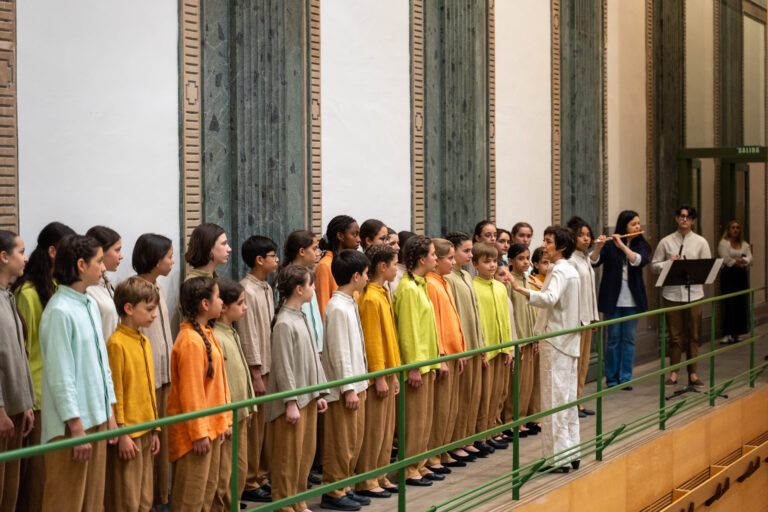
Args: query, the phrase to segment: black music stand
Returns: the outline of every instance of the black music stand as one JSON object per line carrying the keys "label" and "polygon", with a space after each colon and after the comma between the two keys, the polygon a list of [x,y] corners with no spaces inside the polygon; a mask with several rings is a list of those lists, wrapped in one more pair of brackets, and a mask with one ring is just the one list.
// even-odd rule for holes
{"label": "black music stand", "polygon": [[[699,285],[712,284],[716,278],[719,271],[722,265],[723,260],[719,258],[717,259],[701,259],[689,260],[683,259],[665,262],[664,266],[655,286],[657,287],[668,286],[685,286],[687,290],[688,298],[687,302],[690,303],[690,287],[693,285]],[[688,392],[699,393],[695,386],[689,384],[683,388],[674,392],[671,396],[666,397],[667,400],[677,397]],[[720,395],[726,399],[728,395]],[[714,332],[710,335],[714,336]]]}

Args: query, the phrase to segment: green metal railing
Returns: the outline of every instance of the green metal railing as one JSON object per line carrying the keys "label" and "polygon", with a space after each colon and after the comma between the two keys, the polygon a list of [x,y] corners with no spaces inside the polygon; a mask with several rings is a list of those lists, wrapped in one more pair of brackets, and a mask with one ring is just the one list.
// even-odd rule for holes
{"label": "green metal railing", "polygon": [[[513,500],[519,500],[521,487],[538,475],[544,475],[554,469],[539,471],[544,467],[578,453],[580,458],[593,454],[600,461],[606,448],[613,443],[655,426],[663,431],[670,417],[707,402],[713,407],[716,398],[727,389],[742,381],[752,388],[758,376],[768,367],[768,362],[755,366],[754,343],[760,336],[755,336],[755,309],[754,294],[767,288],[763,286],[678,306],[663,308],[571,329],[545,334],[438,358],[294,390],[285,391],[238,402],[164,418],[145,423],[0,453],[0,462],[40,455],[54,450],[71,448],[84,443],[102,441],[122,435],[148,430],[214,414],[232,411],[235,419],[239,409],[281,399],[397,373],[400,382],[397,462],[332,483],[315,487],[299,494],[260,506],[259,511],[270,511],[387,473],[398,471],[398,511],[406,511],[405,467],[425,459],[511,429],[513,433],[513,471],[431,507],[430,511],[464,511],[511,491]],[[407,372],[420,367],[477,355],[490,351],[597,328],[597,392],[549,410],[520,418],[518,404],[520,355],[516,349],[514,356],[514,404],[512,421],[410,457],[405,457],[405,400]],[[661,314],[660,369],[608,389],[602,389],[603,357],[603,330],[606,326]],[[520,467],[519,426],[593,400],[597,402],[595,436],[571,448]],[[666,367],[666,313],[703,305],[711,304],[710,352]],[[659,408],[603,433],[603,397],[622,389],[658,377],[659,387]],[[746,294],[750,296],[750,337],[742,341],[716,350],[715,343],[715,302]],[[704,359],[710,360],[710,382],[708,392],[688,396],[668,406],[665,394],[665,374]],[[748,370],[717,385],[715,379],[715,357],[745,345],[750,346]],[[238,467],[238,422],[233,420],[231,491],[233,512],[239,510]]]}

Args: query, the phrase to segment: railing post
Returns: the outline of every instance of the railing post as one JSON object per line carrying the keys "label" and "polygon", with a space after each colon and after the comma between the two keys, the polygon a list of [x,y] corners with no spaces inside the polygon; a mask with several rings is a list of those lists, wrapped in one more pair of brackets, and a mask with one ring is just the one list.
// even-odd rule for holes
{"label": "railing post", "polygon": [[[401,371],[398,375],[400,386],[400,390],[398,398],[398,461],[405,459],[406,447],[406,410],[405,403],[406,381],[406,371]],[[406,501],[405,468],[398,469],[398,512],[406,512]]]}
{"label": "railing post", "polygon": [[[666,401],[665,392],[665,375],[663,372],[659,378],[659,382],[660,388],[659,393],[660,409],[659,426],[659,430],[665,430],[665,405]],[[666,364],[666,314],[662,312],[661,317],[660,361],[660,369],[663,370]]]}
{"label": "railing post", "polygon": [[238,415],[238,409],[234,409],[232,412],[232,437],[231,442],[232,446],[230,491],[231,493],[231,512],[239,512],[240,508],[240,498],[238,481],[239,449],[238,438],[239,434]]}
{"label": "railing post", "polygon": [[[714,355],[710,355],[709,360],[710,364],[710,405],[712,408],[715,404],[715,399],[716,397],[714,392],[715,384],[715,359]],[[716,349],[715,332],[715,304],[714,300],[711,304],[710,338],[710,354],[714,353]]]}
{"label": "railing post", "polygon": [[[599,394],[602,390],[603,364],[603,327],[599,327],[597,334],[597,376],[596,389]],[[596,437],[598,442],[596,454],[596,461],[602,461],[603,451],[601,447],[602,423],[602,396],[598,396],[596,400]]]}
{"label": "railing post", "polygon": [[750,339],[752,340],[750,344],[749,371],[749,386],[753,389],[755,386],[755,378],[754,374],[755,360],[754,328],[755,322],[754,299],[754,290],[750,294]]}
{"label": "railing post", "polygon": [[[520,346],[514,346],[513,387],[514,392],[513,413],[513,420],[516,421],[519,419],[519,380],[520,358]],[[515,426],[513,430],[513,471],[517,472],[520,466],[519,437],[519,426]],[[516,484],[520,475],[516,474],[513,478],[513,500],[520,500],[520,492],[519,488]],[[533,355],[533,350],[530,354]]]}

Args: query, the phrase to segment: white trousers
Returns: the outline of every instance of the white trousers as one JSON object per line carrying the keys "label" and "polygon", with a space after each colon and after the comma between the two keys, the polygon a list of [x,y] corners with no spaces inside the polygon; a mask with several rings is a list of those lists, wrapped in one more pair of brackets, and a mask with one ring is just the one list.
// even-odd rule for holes
{"label": "white trousers", "polygon": [[[544,411],[577,400],[578,367],[578,358],[569,356],[554,348],[550,343],[543,341],[540,345],[540,378],[541,410]],[[542,418],[542,451],[545,458],[580,444],[579,422],[577,405],[570,408]],[[553,465],[561,465],[580,458],[579,450],[577,449],[558,456]]]}

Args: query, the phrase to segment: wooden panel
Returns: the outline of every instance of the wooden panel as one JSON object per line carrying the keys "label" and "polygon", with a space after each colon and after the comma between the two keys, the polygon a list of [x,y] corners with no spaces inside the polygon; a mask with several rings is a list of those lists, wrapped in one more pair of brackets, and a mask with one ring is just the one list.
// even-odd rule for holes
{"label": "wooden panel", "polygon": [[673,485],[678,486],[692,477],[710,464],[710,444],[708,424],[705,418],[700,418],[693,421],[681,429],[672,432],[672,453],[671,462],[673,473]]}
{"label": "wooden panel", "polygon": [[[674,485],[672,466],[669,462],[669,455],[672,451],[672,436],[667,435],[659,439],[639,447],[631,452],[626,457],[626,482],[642,482],[642,485],[627,485],[626,490],[626,503],[625,510],[640,510],[644,507],[669,491]],[[649,466],[654,471],[648,471]]]}
{"label": "wooden panel", "polygon": [[0,228],[15,232],[19,232],[18,203],[18,148],[17,125],[17,94],[16,71],[16,0],[0,1],[0,163]]}
{"label": "wooden panel", "polygon": [[181,100],[181,151],[182,231],[182,247],[186,249],[188,239],[193,229],[202,222],[202,185],[201,100],[201,41],[200,4],[199,0],[182,0],[180,7],[181,21],[180,39],[181,67]]}
{"label": "wooden panel", "polygon": [[551,77],[552,118],[551,122],[552,128],[552,224],[560,224],[562,215],[561,192],[561,78],[560,9],[560,0],[551,0],[552,40]]}
{"label": "wooden panel", "polygon": [[488,219],[492,222],[496,223],[496,148],[495,125],[495,112],[496,108],[495,101],[495,17],[494,0],[487,0],[487,34],[486,38],[487,52],[486,60],[487,64],[487,90],[488,106],[487,110],[488,114],[487,122],[488,150],[487,162],[488,168]]}
{"label": "wooden panel", "polygon": [[742,432],[740,426],[742,422],[742,405],[740,401],[716,408],[711,414],[707,416],[709,426],[708,437],[710,441],[710,459],[709,463],[713,464],[731,452],[739,448],[742,443]]}
{"label": "wooden panel", "polygon": [[750,420],[741,422],[741,428],[742,432],[741,437],[743,443],[747,443],[768,430],[768,394],[765,387],[758,392],[753,393],[746,397],[740,400],[741,410],[741,418]]}
{"label": "wooden panel", "polygon": [[[571,485],[571,493],[570,512],[587,512],[617,510],[631,510],[626,507],[627,483],[626,472],[627,458],[623,457],[610,465],[591,472],[575,481]],[[610,485],[605,484],[610,481]]]}
{"label": "wooden panel", "polygon": [[425,233],[425,163],[425,111],[424,107],[425,83],[425,61],[424,48],[425,42],[424,29],[424,0],[411,0],[411,23],[410,27],[411,47],[410,63],[411,67],[411,156],[412,178],[412,203],[411,207],[412,215],[411,226],[413,231],[420,234]]}
{"label": "wooden panel", "polygon": [[321,33],[320,0],[308,0],[308,42],[307,47],[309,54],[307,59],[309,68],[308,73],[309,90],[308,97],[309,104],[308,111],[308,125],[309,134],[308,151],[309,173],[310,181],[308,189],[310,195],[308,228],[319,236],[323,233],[322,218],[322,164],[321,141]]}

